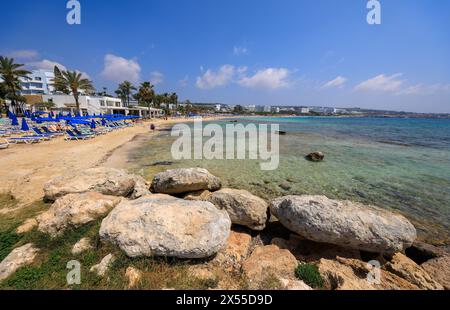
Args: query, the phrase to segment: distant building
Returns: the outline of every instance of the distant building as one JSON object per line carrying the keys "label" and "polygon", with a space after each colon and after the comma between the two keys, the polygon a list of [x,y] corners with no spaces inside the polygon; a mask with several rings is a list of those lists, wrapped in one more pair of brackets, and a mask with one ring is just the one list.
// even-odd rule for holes
{"label": "distant building", "polygon": [[54,75],[53,71],[43,70],[33,70],[28,76],[28,78],[20,78],[20,81],[22,88],[21,94],[24,95],[45,94],[46,95],[50,94],[54,92]]}
{"label": "distant building", "polygon": [[249,105],[245,107],[249,112],[255,112],[256,110],[256,106],[254,105]]}
{"label": "distant building", "polygon": [[300,113],[305,114],[309,114],[310,113],[310,109],[306,107],[302,107],[300,110]]}
{"label": "distant building", "polygon": [[264,106],[263,108],[263,112],[270,113],[271,111],[271,106]]}

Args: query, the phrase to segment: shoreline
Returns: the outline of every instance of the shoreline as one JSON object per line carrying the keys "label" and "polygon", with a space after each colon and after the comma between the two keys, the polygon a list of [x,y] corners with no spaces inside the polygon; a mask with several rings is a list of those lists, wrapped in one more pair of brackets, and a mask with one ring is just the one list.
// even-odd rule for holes
{"label": "shoreline", "polygon": [[[0,185],[0,194],[10,194],[19,201],[19,207],[24,207],[42,198],[44,194],[42,189],[43,184],[54,177],[73,171],[77,171],[108,164],[113,164],[109,158],[118,158],[114,154],[119,150],[128,145],[139,135],[147,133],[151,134],[149,127],[153,123],[158,128],[184,122],[191,122],[195,119],[179,118],[181,119],[155,120],[146,120],[136,126],[123,129],[99,136],[92,140],[80,141],[66,141],[61,137],[38,144],[28,145],[15,145],[1,152],[2,158],[0,162],[0,174],[2,178]],[[204,117],[204,121],[225,119],[227,117]]]}

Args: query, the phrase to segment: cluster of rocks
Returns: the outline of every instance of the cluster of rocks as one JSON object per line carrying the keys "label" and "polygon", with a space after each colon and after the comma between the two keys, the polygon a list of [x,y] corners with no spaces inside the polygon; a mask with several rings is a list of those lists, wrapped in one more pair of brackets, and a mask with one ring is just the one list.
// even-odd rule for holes
{"label": "cluster of rocks", "polygon": [[[328,289],[437,289],[448,288],[449,283],[448,274],[440,272],[444,266],[448,269],[449,257],[447,252],[420,265],[402,254],[413,245],[416,238],[416,229],[405,217],[379,208],[346,201],[331,200],[323,196],[288,196],[275,199],[269,203],[247,191],[222,187],[221,181],[205,169],[198,168],[167,170],[156,175],[150,185],[141,177],[112,168],[94,168],[82,172],[56,178],[48,182],[44,188],[45,200],[54,202],[50,209],[19,227],[20,233],[35,228],[56,238],[69,228],[76,228],[103,217],[99,233],[101,241],[115,244],[130,257],[143,257],[158,256],[185,259],[208,259],[190,267],[192,276],[203,278],[215,277],[218,271],[246,276],[250,288],[258,288],[270,277],[275,277],[284,289],[312,289],[303,282],[295,278],[294,271],[300,262],[308,261],[317,265]],[[0,279],[5,278],[19,267],[32,262],[38,250],[28,244],[25,249],[15,249],[0,265]],[[382,281],[374,284],[366,279],[372,268],[362,259],[361,253],[366,253],[382,262]],[[111,253],[97,265],[91,267],[91,271],[103,277],[115,258]],[[291,234],[290,238],[272,236],[267,242],[261,235],[270,236],[269,224],[278,223],[283,229]],[[72,252],[75,255],[92,248],[90,240],[84,237],[74,245]],[[126,273],[130,287],[135,287],[142,275],[140,271],[129,267]]]}

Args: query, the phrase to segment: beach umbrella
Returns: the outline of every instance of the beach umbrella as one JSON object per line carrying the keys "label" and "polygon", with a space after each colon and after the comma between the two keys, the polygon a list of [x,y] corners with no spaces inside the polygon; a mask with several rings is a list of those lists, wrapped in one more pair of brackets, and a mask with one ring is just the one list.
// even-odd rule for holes
{"label": "beach umbrella", "polygon": [[30,129],[26,121],[26,118],[22,118],[22,123],[21,130],[24,131],[29,131]]}
{"label": "beach umbrella", "polygon": [[30,116],[31,121],[36,121],[36,119],[34,115],[35,114],[31,114],[31,118]]}
{"label": "beach umbrella", "polygon": [[71,118],[69,117],[73,117],[72,116],[70,111],[67,116],[67,117]]}
{"label": "beach umbrella", "polygon": [[17,117],[13,114],[12,117],[12,123],[10,123],[14,126],[18,126],[19,125]]}
{"label": "beach umbrella", "polygon": [[102,126],[106,126],[107,124],[105,119],[103,118],[101,122],[102,124]]}
{"label": "beach umbrella", "polygon": [[7,112],[7,117],[10,119],[12,119],[12,116],[10,111],[8,109]]}
{"label": "beach umbrella", "polygon": [[96,127],[95,121],[93,120],[92,119],[90,126],[91,129],[95,129]]}

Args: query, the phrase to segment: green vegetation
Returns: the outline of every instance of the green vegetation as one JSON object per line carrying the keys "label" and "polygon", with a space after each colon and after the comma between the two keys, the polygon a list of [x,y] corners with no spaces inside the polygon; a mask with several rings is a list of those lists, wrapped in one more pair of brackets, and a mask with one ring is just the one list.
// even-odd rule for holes
{"label": "green vegetation", "polygon": [[295,271],[295,274],[297,278],[303,281],[308,285],[315,289],[322,289],[324,285],[324,283],[323,279],[320,274],[317,266],[312,264],[300,263],[302,264],[299,264]]}
{"label": "green vegetation", "polygon": [[[15,208],[17,202],[9,195],[0,195],[0,208],[11,208],[11,211],[0,215],[0,260],[4,259],[13,249],[28,243],[34,243],[39,250],[38,257],[32,265],[21,268],[14,274],[7,279],[0,283],[0,289],[126,289],[128,282],[125,276],[126,270],[129,266],[135,267],[142,272],[142,279],[135,289],[161,289],[165,288],[186,289],[201,289],[216,288],[218,284],[217,280],[193,278],[189,274],[189,267],[192,261],[163,258],[129,258],[117,247],[108,243],[100,243],[98,232],[102,219],[75,229],[67,231],[62,235],[56,238],[52,238],[48,235],[35,230],[22,235],[16,234],[16,228],[29,218],[34,217],[51,206],[40,201],[23,208]],[[116,258],[105,277],[101,278],[89,271],[92,266],[99,263],[103,257],[111,252]],[[66,267],[70,260],[78,260],[81,265],[81,284],[69,286],[66,281],[66,276],[69,271]],[[71,254],[72,246],[83,237],[87,237],[91,239],[94,250],[89,250],[78,255]],[[233,284],[245,285],[241,279],[233,280]]]}

